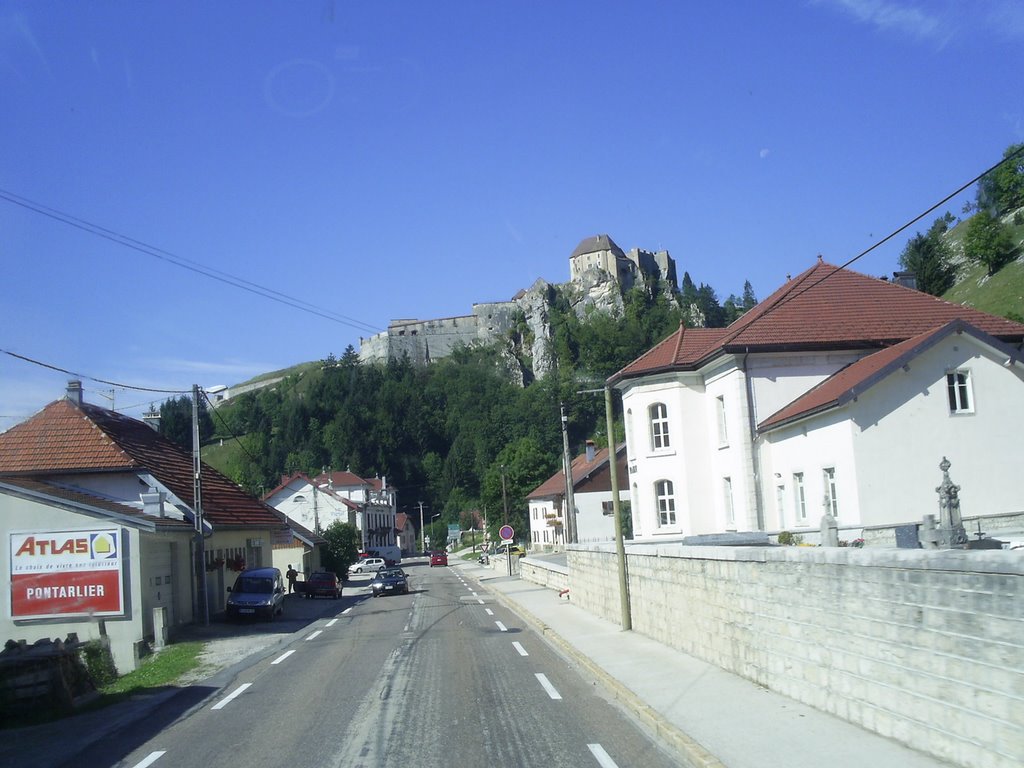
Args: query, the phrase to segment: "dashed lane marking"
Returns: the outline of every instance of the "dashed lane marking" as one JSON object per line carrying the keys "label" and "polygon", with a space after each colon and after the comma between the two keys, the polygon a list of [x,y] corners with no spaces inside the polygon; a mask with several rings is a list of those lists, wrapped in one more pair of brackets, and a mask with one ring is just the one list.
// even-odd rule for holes
{"label": "dashed lane marking", "polygon": [[322,634],[322,630],[317,630],[313,632],[310,635],[305,638],[306,641],[309,641],[315,638],[321,634]]}
{"label": "dashed lane marking", "polygon": [[325,626],[330,627],[334,626],[338,619],[334,618],[327,622]]}
{"label": "dashed lane marking", "polygon": [[525,657],[529,655],[525,649],[518,641],[514,641],[512,644],[519,654],[521,656]]}
{"label": "dashed lane marking", "polygon": [[558,692],[543,673],[536,673],[536,677],[551,699],[556,700],[561,700],[562,698]]}
{"label": "dashed lane marking", "polygon": [[252,683],[246,683],[241,685],[232,693],[211,708],[214,710],[218,710],[224,708],[229,703],[250,687],[251,687]]}
{"label": "dashed lane marking", "polygon": [[508,630],[506,626],[501,622],[499,621],[495,621],[495,623],[499,629],[499,630],[503,632],[507,632]]}
{"label": "dashed lane marking", "polygon": [[485,611],[489,616],[493,616],[494,614],[492,610],[488,608],[486,608]]}
{"label": "dashed lane marking", "polygon": [[596,759],[599,765],[603,768],[618,768],[617,765],[600,744],[594,743],[596,744],[588,744],[588,747]]}
{"label": "dashed lane marking", "polygon": [[286,659],[291,655],[295,653],[295,649],[289,650],[284,653],[279,657],[272,662],[272,665],[276,665],[282,662]]}
{"label": "dashed lane marking", "polygon": [[132,768],[146,768],[155,762],[167,752],[163,750],[161,751],[155,751],[150,754],[140,762]]}

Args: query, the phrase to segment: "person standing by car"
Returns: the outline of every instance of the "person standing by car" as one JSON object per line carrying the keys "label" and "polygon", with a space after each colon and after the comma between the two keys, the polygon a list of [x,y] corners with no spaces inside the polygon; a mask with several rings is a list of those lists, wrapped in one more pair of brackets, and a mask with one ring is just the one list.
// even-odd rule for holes
{"label": "person standing by car", "polygon": [[286,572],[288,584],[288,592],[293,593],[295,589],[295,583],[298,575],[296,571],[290,563]]}

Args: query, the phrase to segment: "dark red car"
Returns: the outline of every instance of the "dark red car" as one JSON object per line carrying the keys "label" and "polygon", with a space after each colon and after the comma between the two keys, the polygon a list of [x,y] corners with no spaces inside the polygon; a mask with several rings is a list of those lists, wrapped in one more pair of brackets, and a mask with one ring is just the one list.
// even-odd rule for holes
{"label": "dark red car", "polygon": [[306,582],[305,589],[306,597],[311,599],[319,596],[330,597],[337,600],[342,594],[342,586],[337,576],[334,572],[321,571],[311,574]]}
{"label": "dark red car", "polygon": [[448,565],[448,557],[446,552],[437,551],[431,553],[430,560],[430,566],[434,567],[435,565],[446,566]]}

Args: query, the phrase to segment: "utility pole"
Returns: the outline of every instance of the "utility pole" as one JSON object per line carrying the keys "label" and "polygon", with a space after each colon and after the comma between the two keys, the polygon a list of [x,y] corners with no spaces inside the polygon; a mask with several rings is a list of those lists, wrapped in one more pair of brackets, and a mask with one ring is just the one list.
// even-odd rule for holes
{"label": "utility pole", "polygon": [[425,552],[424,525],[423,511],[424,507],[424,503],[421,501],[418,502],[420,517],[421,548],[421,552]]}
{"label": "utility pole", "polygon": [[566,543],[577,543],[576,518],[572,470],[572,458],[569,450],[568,431],[567,427],[568,419],[565,413],[564,405],[560,405],[563,448],[563,467],[566,484],[565,499],[565,524],[566,530],[563,535]]}
{"label": "utility pole", "polygon": [[623,536],[619,490],[617,472],[617,452],[615,443],[612,393],[610,384],[605,386],[605,401],[608,442],[610,482],[611,484],[615,534],[620,596],[621,624],[624,631],[631,630],[631,614]]}
{"label": "utility pole", "polygon": [[506,491],[506,477],[505,472],[506,468],[505,465],[501,465],[502,491],[502,497],[504,513],[504,517],[503,521],[506,526],[508,523],[508,507]]}
{"label": "utility pole", "polygon": [[192,422],[194,501],[193,505],[195,526],[195,564],[199,594],[199,605],[204,627],[209,625],[209,610],[207,594],[207,581],[205,561],[205,539],[203,527],[202,495],[201,482],[200,434],[199,425],[199,403],[200,389],[198,385],[193,385],[192,392]]}

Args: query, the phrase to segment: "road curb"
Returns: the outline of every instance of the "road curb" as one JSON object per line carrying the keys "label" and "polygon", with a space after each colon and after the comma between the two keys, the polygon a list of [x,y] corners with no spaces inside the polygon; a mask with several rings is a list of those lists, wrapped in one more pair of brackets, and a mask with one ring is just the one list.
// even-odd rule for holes
{"label": "road curb", "polygon": [[488,589],[502,605],[518,615],[528,623],[562,655],[567,657],[584,669],[610,693],[612,697],[626,708],[663,744],[682,757],[688,768],[726,768],[725,764],[699,743],[642,700],[629,688],[576,648],[556,631],[524,607],[480,580],[481,585]]}

